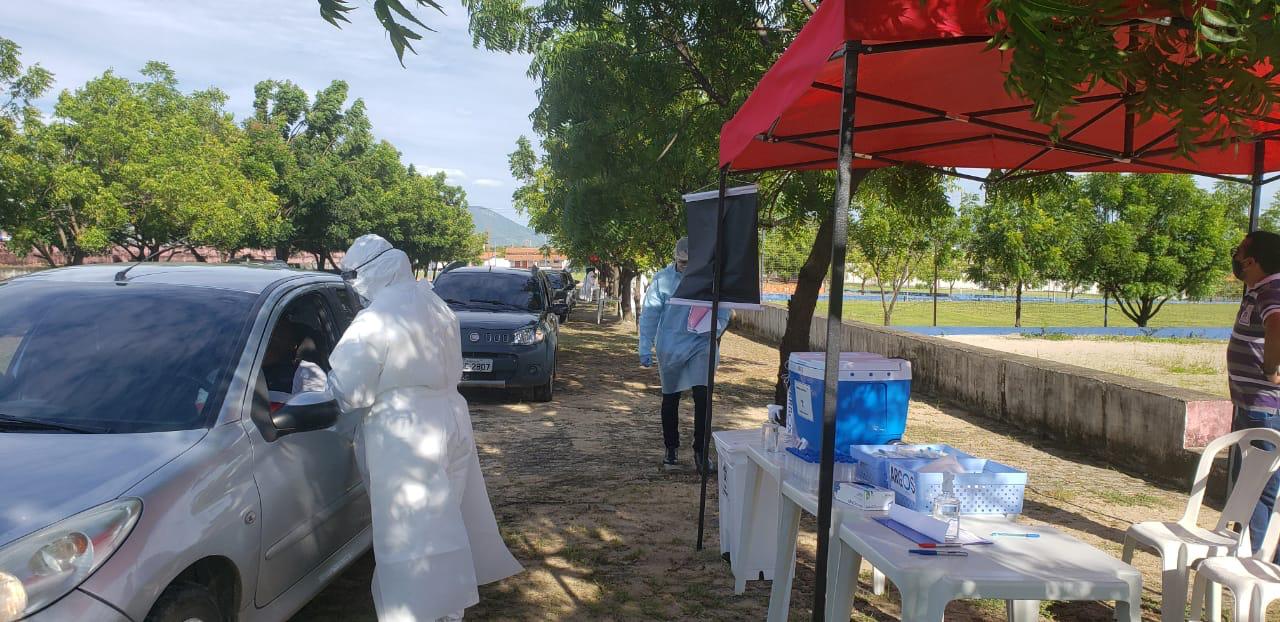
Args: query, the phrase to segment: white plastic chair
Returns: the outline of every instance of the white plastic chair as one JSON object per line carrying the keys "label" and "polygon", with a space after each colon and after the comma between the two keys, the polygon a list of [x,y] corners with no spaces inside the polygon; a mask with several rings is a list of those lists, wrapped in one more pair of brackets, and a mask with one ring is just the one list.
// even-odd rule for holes
{"label": "white plastic chair", "polygon": [[[1212,441],[1205,449],[1197,468],[1190,496],[1183,517],[1176,522],[1145,522],[1132,525],[1126,533],[1123,546],[1122,561],[1131,563],[1136,546],[1153,549],[1162,559],[1162,591],[1161,622],[1179,622],[1185,620],[1189,569],[1192,565],[1206,558],[1237,554],[1249,548],[1248,523],[1266,482],[1280,465],[1280,431],[1258,428],[1230,433]],[[1218,522],[1212,530],[1199,527],[1198,520],[1210,471],[1217,453],[1234,446],[1240,450],[1239,474]],[[1220,607],[1219,590],[1215,588],[1210,601],[1212,620],[1218,620]],[[1266,450],[1252,445],[1255,441],[1270,442],[1274,449]],[[1233,524],[1241,527],[1239,534],[1230,529]]]}
{"label": "white plastic chair", "polygon": [[1212,584],[1216,590],[1219,586],[1226,586],[1233,593],[1233,622],[1265,622],[1267,605],[1280,597],[1280,567],[1270,561],[1274,558],[1280,534],[1280,512],[1273,508],[1262,545],[1257,553],[1248,557],[1229,556],[1206,559],[1196,567],[1196,580],[1192,608],[1192,620],[1201,619],[1202,605],[1201,601],[1207,584]]}

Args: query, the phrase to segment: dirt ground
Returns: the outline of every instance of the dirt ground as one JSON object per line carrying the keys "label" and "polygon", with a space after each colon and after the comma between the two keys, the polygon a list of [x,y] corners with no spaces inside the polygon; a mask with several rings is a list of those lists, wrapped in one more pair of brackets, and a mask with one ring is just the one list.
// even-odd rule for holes
{"label": "dirt ground", "polygon": [[[662,471],[657,374],[636,364],[634,325],[618,322],[596,327],[579,314],[563,330],[557,398],[548,405],[509,402],[493,396],[469,395],[481,460],[498,520],[511,550],[525,566],[524,573],[481,589],[481,603],[467,611],[468,619],[537,620],[760,620],[766,616],[769,582],[751,582],[744,595],[733,595],[730,568],[719,556],[715,480],[708,485],[706,550],[695,552],[699,481],[691,469],[672,473]],[[1029,523],[1049,523],[1117,556],[1124,531],[1132,521],[1177,519],[1185,502],[1185,492],[1164,489],[1021,431],[926,398],[912,401],[906,440],[949,443],[963,450],[1024,469],[1030,473],[1024,517]],[[753,427],[764,419],[777,361],[777,350],[734,334],[724,338],[714,423],[716,429]],[[298,620],[374,620],[369,585],[373,557],[368,556],[346,572],[293,619]],[[810,618],[816,541],[812,516],[804,518],[791,618]],[[897,594],[891,589],[883,598],[870,595],[865,576],[852,619],[859,621],[893,620],[898,618]],[[1109,603],[1046,603],[1041,614],[1047,620],[1088,621],[1112,619]],[[1003,603],[959,600],[948,610],[947,621],[1004,620]],[[1157,620],[1159,577],[1154,556],[1140,554],[1136,564],[1144,571],[1144,619]],[[691,442],[691,406],[686,399],[682,441]],[[1216,512],[1206,509],[1203,521],[1216,521]],[[692,455],[686,448],[681,456],[688,464]]]}
{"label": "dirt ground", "polygon": [[1058,340],[1010,335],[1001,336],[981,335],[957,335],[944,338],[977,346],[1065,363],[1200,391],[1228,398],[1226,375],[1226,341],[1194,340],[1116,340],[1082,337]]}

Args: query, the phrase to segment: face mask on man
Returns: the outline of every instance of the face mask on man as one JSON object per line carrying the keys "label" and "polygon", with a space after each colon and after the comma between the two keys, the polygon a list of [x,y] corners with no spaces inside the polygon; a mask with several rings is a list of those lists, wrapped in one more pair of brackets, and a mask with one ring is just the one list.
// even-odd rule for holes
{"label": "face mask on man", "polygon": [[1239,259],[1235,257],[1232,257],[1231,262],[1232,272],[1237,280],[1243,280],[1243,262]]}

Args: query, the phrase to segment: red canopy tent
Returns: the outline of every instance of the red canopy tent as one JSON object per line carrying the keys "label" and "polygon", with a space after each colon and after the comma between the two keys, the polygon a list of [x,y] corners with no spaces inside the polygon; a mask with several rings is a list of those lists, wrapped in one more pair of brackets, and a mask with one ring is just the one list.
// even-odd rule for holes
{"label": "red canopy tent", "polygon": [[[854,168],[867,168],[910,162],[943,167],[997,168],[1016,174],[1025,170],[1195,173],[1216,177],[1280,169],[1280,148],[1260,156],[1225,139],[1203,142],[1191,160],[1177,155],[1171,121],[1157,117],[1139,125],[1125,105],[1126,92],[1104,83],[1079,97],[1058,141],[1050,138],[1050,128],[1031,119],[1029,102],[1009,97],[1003,86],[1008,57],[985,49],[991,32],[983,2],[971,0],[897,0],[858,2],[825,2],[721,133],[720,165],[739,171],[836,167],[846,43],[854,53],[857,122],[854,127]],[[1258,118],[1254,136],[1244,140],[1259,147],[1280,136],[1280,119]],[[1127,22],[1133,28],[1168,28],[1135,18]],[[1125,45],[1126,28],[1117,29],[1117,45]]]}
{"label": "red canopy tent", "polygon": [[[949,174],[985,182],[989,180],[956,172],[949,167],[1002,169],[1001,180],[1055,172],[1094,171],[1149,173],[1191,173],[1253,185],[1250,230],[1256,227],[1262,185],[1265,171],[1280,169],[1280,148],[1267,144],[1280,138],[1280,118],[1265,115],[1252,121],[1253,135],[1201,141],[1190,157],[1178,156],[1171,119],[1156,117],[1140,123],[1126,102],[1134,93],[1103,83],[1078,97],[1056,140],[1050,128],[1031,119],[1031,102],[1010,97],[1003,86],[1008,59],[999,52],[985,50],[992,33],[984,0],[826,0],[732,119],[723,126],[720,146],[721,190],[728,172],[782,169],[836,169],[838,182],[835,200],[831,283],[843,283],[852,169],[917,162]],[[822,620],[824,613],[833,479],[836,371],[843,296],[831,296],[827,324],[826,387],[820,469],[818,551],[813,619]],[[1168,16],[1136,0],[1116,30],[1117,45],[1125,45],[1132,29],[1179,27]]]}

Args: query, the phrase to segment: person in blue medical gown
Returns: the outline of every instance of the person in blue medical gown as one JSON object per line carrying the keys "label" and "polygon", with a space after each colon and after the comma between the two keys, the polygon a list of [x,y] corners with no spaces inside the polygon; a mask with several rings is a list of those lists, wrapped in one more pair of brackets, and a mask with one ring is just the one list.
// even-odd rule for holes
{"label": "person in blue medical gown", "polygon": [[[709,308],[674,304],[668,302],[678,287],[688,263],[688,238],[683,238],[676,243],[674,262],[655,275],[644,297],[640,318],[639,355],[641,366],[652,367],[655,347],[662,388],[661,418],[665,451],[663,467],[669,470],[678,468],[679,428],[679,404],[684,391],[692,392],[695,408],[693,444],[695,466],[701,469],[707,410],[707,383],[711,326]],[[717,339],[728,326],[730,312],[722,308],[717,323]]]}

